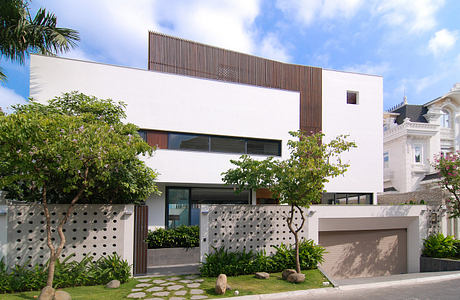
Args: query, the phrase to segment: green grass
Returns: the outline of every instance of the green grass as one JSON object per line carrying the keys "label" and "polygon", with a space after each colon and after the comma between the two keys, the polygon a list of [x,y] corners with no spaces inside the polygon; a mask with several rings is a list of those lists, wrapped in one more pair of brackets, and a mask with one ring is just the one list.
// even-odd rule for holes
{"label": "green grass", "polygon": [[[281,273],[271,273],[269,280],[257,279],[252,275],[247,275],[228,277],[228,283],[233,290],[227,291],[225,295],[217,295],[214,290],[216,278],[203,278],[204,280],[201,284],[200,289],[204,290],[206,294],[209,298],[218,298],[234,296],[234,291],[239,290],[239,296],[248,295],[276,293],[288,291],[303,290],[323,287],[322,283],[327,280],[319,270],[308,270],[303,272],[306,276],[305,282],[297,284],[290,283],[281,279]],[[123,285],[118,289],[107,289],[103,286],[94,286],[67,288],[61,289],[70,293],[73,300],[92,300],[96,299],[103,300],[109,300],[128,299],[126,297],[136,285],[140,283],[135,279],[133,279]],[[39,292],[26,292],[11,294],[0,294],[0,300],[15,300],[34,299],[34,295],[38,297]],[[170,275],[163,277],[157,277],[153,279],[161,279],[171,277]],[[144,298],[151,298],[150,293]],[[185,276],[176,276],[182,278]],[[163,298],[168,300],[168,297]]]}

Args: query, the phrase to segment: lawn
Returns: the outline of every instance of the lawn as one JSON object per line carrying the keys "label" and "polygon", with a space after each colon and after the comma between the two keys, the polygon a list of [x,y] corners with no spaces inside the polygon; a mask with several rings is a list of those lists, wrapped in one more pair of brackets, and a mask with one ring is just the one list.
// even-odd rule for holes
{"label": "lawn", "polygon": [[[107,289],[103,286],[79,287],[62,289],[71,294],[73,300],[94,300],[92,299],[106,300],[129,299],[125,296],[135,292],[145,292],[146,296],[144,298],[158,297],[164,299],[169,299],[169,297],[183,297],[190,300],[193,291],[198,292],[198,295],[210,298],[218,298],[234,296],[234,290],[239,290],[239,296],[248,295],[275,293],[287,291],[303,290],[323,287],[323,282],[328,280],[317,270],[302,271],[306,276],[305,282],[297,284],[290,283],[281,279],[281,273],[273,273],[268,280],[257,279],[252,275],[245,275],[232,277],[228,277],[228,284],[233,288],[224,295],[216,295],[214,291],[215,282],[216,278],[204,278],[185,276],[170,276],[150,278],[143,278],[133,279],[123,285],[118,289]],[[13,294],[0,294],[0,299],[5,300],[13,300],[34,299],[34,296],[38,296],[40,292],[24,292]],[[180,290],[170,290],[168,296],[160,296],[154,294],[166,290],[174,285],[184,285]],[[145,290],[154,288],[162,289],[161,291],[149,292]],[[176,295],[180,291],[186,295]],[[132,289],[141,289],[141,291],[132,291]],[[186,287],[191,284],[195,285],[192,287]],[[153,283],[154,280],[162,283]],[[138,286],[139,284],[148,286]]]}

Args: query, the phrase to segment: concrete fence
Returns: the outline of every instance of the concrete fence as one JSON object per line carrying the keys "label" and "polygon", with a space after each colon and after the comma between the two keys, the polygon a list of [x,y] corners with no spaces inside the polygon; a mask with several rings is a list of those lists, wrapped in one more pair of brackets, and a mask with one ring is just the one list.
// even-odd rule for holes
{"label": "concrete fence", "polygon": [[[62,259],[74,253],[76,255],[70,260],[80,260],[87,256],[92,256],[96,259],[101,256],[116,253],[127,260],[129,264],[133,264],[133,234],[134,224],[133,205],[89,205],[77,204],[63,229],[66,239],[65,247],[60,258]],[[38,204],[11,204],[0,207],[0,236],[2,255],[10,267],[18,264],[31,266],[37,264],[42,265],[46,263],[49,258],[49,250],[46,240],[46,222],[42,206]],[[52,223],[52,239],[55,245],[60,241],[57,232],[58,220],[65,212],[69,205],[49,205]],[[2,210],[6,212],[1,214]]]}

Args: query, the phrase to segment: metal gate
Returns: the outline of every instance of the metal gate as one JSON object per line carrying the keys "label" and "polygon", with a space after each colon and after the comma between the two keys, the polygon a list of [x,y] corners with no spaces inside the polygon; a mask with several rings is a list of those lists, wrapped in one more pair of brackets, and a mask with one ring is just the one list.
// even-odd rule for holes
{"label": "metal gate", "polygon": [[133,271],[134,275],[141,275],[147,273],[147,250],[148,246],[147,242],[148,228],[148,206],[144,205],[135,206],[134,233],[134,260]]}

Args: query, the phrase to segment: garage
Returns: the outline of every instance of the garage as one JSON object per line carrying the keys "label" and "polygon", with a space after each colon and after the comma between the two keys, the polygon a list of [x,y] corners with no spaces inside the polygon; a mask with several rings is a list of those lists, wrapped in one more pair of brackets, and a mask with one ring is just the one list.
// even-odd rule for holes
{"label": "garage", "polygon": [[326,248],[327,253],[324,256],[324,261],[321,267],[328,275],[334,279],[341,279],[361,277],[367,277],[382,276],[396,274],[407,273],[407,229],[401,229],[363,230],[355,231],[319,231],[319,244]]}

